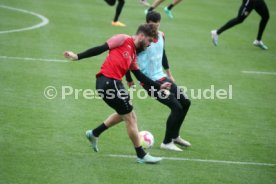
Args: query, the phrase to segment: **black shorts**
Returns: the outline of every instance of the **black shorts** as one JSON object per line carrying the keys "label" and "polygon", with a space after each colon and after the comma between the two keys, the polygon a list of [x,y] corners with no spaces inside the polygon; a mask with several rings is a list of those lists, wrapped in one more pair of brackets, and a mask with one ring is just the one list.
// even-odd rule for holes
{"label": "black shorts", "polygon": [[98,78],[97,76],[96,84],[96,88],[99,95],[105,102],[119,114],[122,115],[130,113],[133,109],[133,107],[130,103],[130,97],[127,90],[124,87],[121,81],[106,77],[102,75],[101,74]]}

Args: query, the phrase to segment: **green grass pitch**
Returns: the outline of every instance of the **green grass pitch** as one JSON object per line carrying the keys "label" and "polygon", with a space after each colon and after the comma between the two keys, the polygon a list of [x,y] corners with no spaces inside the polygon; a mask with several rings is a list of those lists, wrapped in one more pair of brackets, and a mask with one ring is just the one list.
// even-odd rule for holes
{"label": "green grass pitch", "polygon": [[[134,159],[122,156],[136,156],[127,135],[124,122],[101,135],[99,144],[100,152],[94,153],[85,137],[85,131],[98,125],[113,111],[101,100],[85,99],[82,92],[67,97],[63,100],[60,93],[63,86],[71,86],[75,89],[95,89],[95,77],[106,54],[78,62],[63,62],[63,51],[70,50],[77,52],[103,43],[111,36],[118,33],[133,34],[139,24],[144,23],[144,8],[135,0],[127,0],[120,19],[128,27],[120,28],[111,26],[115,8],[107,6],[103,0],[1,0],[0,5],[21,9],[42,15],[48,19],[49,23],[41,28],[11,33],[0,33],[0,184],[87,184],[118,184],[153,184],[157,183],[184,184],[276,184],[276,74],[276,0],[266,0],[270,11],[270,19],[262,40],[270,48],[266,52],[251,45],[256,36],[260,18],[255,11],[241,24],[227,31],[220,36],[218,48],[212,45],[210,31],[220,26],[235,16],[242,0],[185,0],[173,10],[175,18],[171,20],[167,18],[162,9],[170,0],[165,1],[157,10],[162,14],[161,30],[165,32],[166,40],[166,50],[172,71],[178,85],[185,86],[189,89],[206,89],[213,85],[218,89],[226,89],[232,84],[233,98],[224,100],[216,99],[192,99],[192,104],[180,134],[192,143],[192,147],[180,153],[166,151],[158,149],[165,131],[165,122],[170,110],[149,98],[144,100],[134,99],[134,108],[137,114],[139,130],[149,130],[155,137],[156,144],[148,151],[153,155],[166,157],[161,163],[156,165],[137,164]],[[0,6],[0,32],[29,27],[42,22],[37,16]],[[56,87],[58,94],[56,98],[51,100],[45,98],[44,89],[48,86]],[[242,71],[271,72],[266,74],[244,73]],[[266,163],[271,165],[262,165],[257,163]]]}

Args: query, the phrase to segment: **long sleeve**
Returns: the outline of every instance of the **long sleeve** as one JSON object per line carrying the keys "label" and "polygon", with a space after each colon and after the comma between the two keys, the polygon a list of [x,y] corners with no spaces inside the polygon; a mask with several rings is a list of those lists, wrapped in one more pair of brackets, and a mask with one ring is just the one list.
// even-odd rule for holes
{"label": "long sleeve", "polygon": [[109,48],[109,47],[107,43],[102,44],[104,45],[97,46],[89,49],[81,53],[76,54],[78,55],[78,59],[80,60],[86,58],[94,56],[99,55],[104,52],[110,49]]}
{"label": "long sleeve", "polygon": [[126,77],[126,81],[129,82],[133,82],[133,80],[131,76],[130,70],[128,70],[125,76]]}
{"label": "long sleeve", "polygon": [[150,79],[146,76],[139,70],[131,70],[133,74],[134,74],[137,79],[138,80],[143,83],[150,86],[154,86],[154,88],[159,89],[160,89],[161,85],[159,83],[155,82],[154,81]]}
{"label": "long sleeve", "polygon": [[165,70],[169,69],[169,65],[165,50],[164,48],[163,52],[162,63],[162,65]]}

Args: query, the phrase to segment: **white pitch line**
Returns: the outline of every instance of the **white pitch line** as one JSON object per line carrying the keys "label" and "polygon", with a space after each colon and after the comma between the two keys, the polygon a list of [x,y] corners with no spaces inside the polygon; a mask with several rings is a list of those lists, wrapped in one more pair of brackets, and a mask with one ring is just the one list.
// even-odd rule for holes
{"label": "white pitch line", "polygon": [[41,15],[34,12],[29,11],[27,10],[15,8],[3,5],[0,5],[1,8],[10,9],[8,10],[18,11],[23,13],[30,14],[39,18],[42,20],[39,24],[33,25],[34,26],[18,29],[8,30],[4,31],[0,31],[0,34],[8,33],[17,32],[25,31],[39,28],[48,24],[49,22],[49,20],[45,17]]}
{"label": "white pitch line", "polygon": [[[228,164],[245,165],[249,165],[264,166],[268,166],[272,167],[276,166],[276,164],[272,163],[267,163],[249,162],[233,161],[215,160],[211,160],[199,159],[185,158],[167,157],[162,157],[163,159],[168,160],[185,161],[202,162],[213,163]],[[135,156],[127,155],[121,155],[111,154],[107,156],[113,157],[126,158],[136,158]]]}
{"label": "white pitch line", "polygon": [[276,75],[276,72],[271,72],[257,71],[241,71],[242,73],[249,74],[257,74],[270,75]]}
{"label": "white pitch line", "polygon": [[67,60],[51,59],[36,58],[22,57],[14,57],[4,56],[0,56],[0,59],[4,59],[15,60],[20,60],[35,61],[39,61],[54,62],[68,62]]}

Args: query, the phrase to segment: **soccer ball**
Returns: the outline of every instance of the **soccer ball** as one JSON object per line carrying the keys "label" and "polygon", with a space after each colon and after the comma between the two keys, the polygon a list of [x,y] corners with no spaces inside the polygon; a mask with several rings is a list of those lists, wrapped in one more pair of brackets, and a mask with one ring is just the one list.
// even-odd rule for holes
{"label": "soccer ball", "polygon": [[140,131],[139,133],[139,137],[141,146],[145,149],[147,149],[151,148],[154,144],[154,136],[148,131]]}

